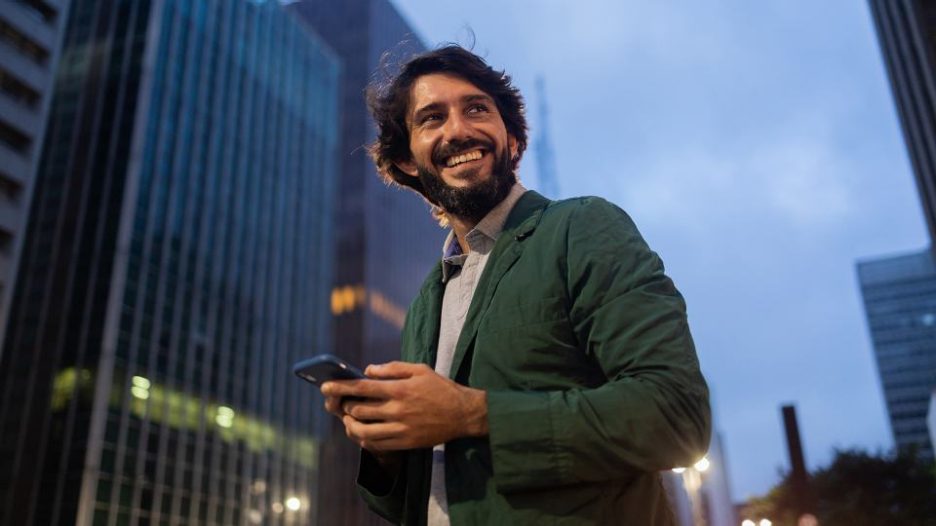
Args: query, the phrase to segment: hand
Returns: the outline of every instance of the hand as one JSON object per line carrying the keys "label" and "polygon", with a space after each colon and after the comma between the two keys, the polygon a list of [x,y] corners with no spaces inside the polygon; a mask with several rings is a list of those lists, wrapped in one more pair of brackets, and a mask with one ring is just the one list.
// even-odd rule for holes
{"label": "hand", "polygon": [[[463,386],[437,374],[426,365],[401,362],[391,362],[387,364],[369,366],[365,372],[370,379],[326,382],[321,389],[326,398],[326,409],[342,419],[347,435],[360,446],[371,451],[387,451],[428,447],[466,436],[483,436],[487,434],[487,405],[485,392]],[[340,401],[345,397],[359,397],[367,400],[348,400]]]}

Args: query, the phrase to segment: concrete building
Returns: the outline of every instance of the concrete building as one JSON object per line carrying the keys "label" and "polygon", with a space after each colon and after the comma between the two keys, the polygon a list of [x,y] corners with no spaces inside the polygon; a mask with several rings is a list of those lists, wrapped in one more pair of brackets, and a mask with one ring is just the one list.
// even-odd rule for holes
{"label": "concrete building", "polygon": [[917,446],[924,457],[933,459],[933,445],[927,433],[926,417],[931,393],[936,385],[936,269],[931,252],[927,251],[859,262],[857,268],[864,304],[893,434],[898,447]]}
{"label": "concrete building", "polygon": [[272,0],[74,0],[71,4],[44,146],[0,366],[0,524],[308,524],[315,513],[317,441],[313,430],[322,413],[309,385],[291,376],[290,364],[330,345],[328,299],[330,287],[340,59]]}
{"label": "concrete building", "polygon": [[[366,107],[364,93],[369,81],[394,73],[400,62],[425,47],[408,23],[388,0],[302,0],[291,5],[290,9],[324,38],[343,60],[341,100],[340,180],[338,184],[336,223],[337,246],[332,311],[334,315],[334,353],[359,366],[399,359],[400,333],[407,307],[411,303],[431,266],[440,260],[444,233],[430,216],[428,205],[412,192],[388,188],[378,177],[364,147],[376,137],[375,129]],[[346,438],[342,426],[335,423],[322,449],[319,524],[385,524],[383,520],[365,508],[354,485],[360,451]]]}
{"label": "concrete building", "polygon": [[18,0],[0,2],[0,342],[3,341],[15,277],[22,248],[38,162],[41,152],[64,25],[67,19],[69,0]]}

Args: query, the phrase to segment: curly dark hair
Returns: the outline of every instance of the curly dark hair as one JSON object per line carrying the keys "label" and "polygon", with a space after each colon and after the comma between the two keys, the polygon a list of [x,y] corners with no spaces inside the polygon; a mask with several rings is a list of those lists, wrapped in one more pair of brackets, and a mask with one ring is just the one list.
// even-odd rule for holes
{"label": "curly dark hair", "polygon": [[412,86],[419,77],[435,73],[445,73],[459,77],[469,82],[493,98],[504,123],[507,132],[516,139],[518,149],[516,157],[512,161],[512,169],[516,170],[527,144],[527,127],[524,101],[519,91],[511,82],[511,77],[504,72],[495,70],[480,57],[456,44],[449,44],[415,56],[402,65],[398,74],[384,83],[374,82],[367,88],[367,103],[378,130],[377,139],[368,146],[368,151],[376,166],[378,173],[385,182],[409,188],[426,197],[420,180],[401,171],[395,163],[411,159],[409,132],[406,121]]}

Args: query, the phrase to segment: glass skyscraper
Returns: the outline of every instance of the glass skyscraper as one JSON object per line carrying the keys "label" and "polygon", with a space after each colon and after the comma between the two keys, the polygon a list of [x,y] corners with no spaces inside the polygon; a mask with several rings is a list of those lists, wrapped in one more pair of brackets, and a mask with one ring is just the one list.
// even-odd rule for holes
{"label": "glass skyscraper", "polygon": [[[388,0],[302,0],[289,6],[297,17],[310,25],[343,59],[341,106],[342,123],[336,224],[335,284],[331,304],[334,317],[334,352],[358,366],[400,359],[400,332],[407,307],[416,295],[430,268],[439,261],[445,233],[430,216],[428,205],[412,192],[389,188],[379,179],[364,147],[375,139],[376,131],[365,104],[364,92],[369,82],[395,72],[401,61],[425,48],[413,29]],[[342,426],[334,419],[322,448],[318,523],[324,525],[386,524],[377,515],[366,509],[355,488],[359,451],[346,437]]]}
{"label": "glass skyscraper", "polygon": [[927,412],[931,393],[936,384],[936,269],[931,252],[927,251],[888,258],[859,262],[858,271],[867,317],[894,437],[898,447],[917,447],[924,458],[934,459],[934,450],[927,431]]}
{"label": "glass skyscraper", "polygon": [[929,252],[858,262],[858,274],[894,437],[899,447],[916,444],[927,458],[934,458],[933,446],[926,432],[926,406],[930,393],[936,386],[936,269],[932,260],[936,255],[936,155],[936,5],[922,0],[868,0],[902,126],[931,239]]}
{"label": "glass skyscraper", "polygon": [[337,152],[340,58],[272,0],[73,0],[69,13],[45,142],[0,367],[0,524],[308,524],[315,516],[318,444],[314,430],[322,415],[312,387],[291,376],[291,363],[331,346],[329,296],[332,272],[333,204]]}

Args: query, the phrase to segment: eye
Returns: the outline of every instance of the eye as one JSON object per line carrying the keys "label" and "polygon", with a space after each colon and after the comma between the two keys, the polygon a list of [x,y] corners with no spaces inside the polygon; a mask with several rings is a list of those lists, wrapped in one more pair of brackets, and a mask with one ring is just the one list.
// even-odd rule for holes
{"label": "eye", "polygon": [[477,103],[479,104],[473,104],[467,108],[467,113],[470,114],[485,113],[489,111],[487,106],[483,104]]}
{"label": "eye", "polygon": [[439,113],[429,113],[422,116],[419,121],[420,125],[439,121],[442,119],[442,115]]}

